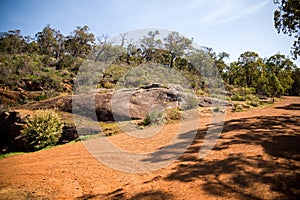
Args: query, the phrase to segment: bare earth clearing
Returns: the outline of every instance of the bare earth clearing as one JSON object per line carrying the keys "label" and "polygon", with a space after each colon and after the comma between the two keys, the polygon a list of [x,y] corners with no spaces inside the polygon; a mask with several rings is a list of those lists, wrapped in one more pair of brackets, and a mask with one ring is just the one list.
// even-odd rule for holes
{"label": "bare earth clearing", "polygon": [[[217,144],[211,152],[203,159],[198,159],[198,153],[209,121],[202,117],[196,137],[189,149],[176,161],[166,168],[149,173],[130,174],[111,169],[95,159],[86,149],[83,143],[79,142],[65,145],[38,152],[4,158],[0,160],[0,199],[289,199],[300,199],[300,97],[286,97],[281,101],[268,107],[237,113],[228,113],[223,131]],[[146,141],[121,134],[109,138],[118,146],[131,151],[153,151],[168,142],[168,138],[172,137],[177,128],[177,124],[171,124],[164,128],[161,133]]]}

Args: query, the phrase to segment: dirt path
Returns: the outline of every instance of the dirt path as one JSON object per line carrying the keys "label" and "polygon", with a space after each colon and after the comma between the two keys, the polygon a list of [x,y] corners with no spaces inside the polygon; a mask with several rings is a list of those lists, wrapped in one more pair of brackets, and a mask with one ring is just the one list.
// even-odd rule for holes
{"label": "dirt path", "polygon": [[[149,173],[126,173],[112,169],[99,162],[89,153],[81,142],[69,144],[38,152],[4,158],[0,160],[0,199],[289,199],[300,199],[300,97],[285,97],[283,100],[272,106],[244,112],[227,114],[223,131],[214,149],[203,159],[198,159],[198,154],[202,141],[207,129],[207,125],[204,118],[200,125],[193,143],[182,156],[168,167]],[[149,151],[159,147],[173,135],[177,125],[173,124],[163,129],[162,133],[143,143],[143,140],[131,139],[123,134],[111,137],[111,141],[125,149],[139,151],[144,150]]]}

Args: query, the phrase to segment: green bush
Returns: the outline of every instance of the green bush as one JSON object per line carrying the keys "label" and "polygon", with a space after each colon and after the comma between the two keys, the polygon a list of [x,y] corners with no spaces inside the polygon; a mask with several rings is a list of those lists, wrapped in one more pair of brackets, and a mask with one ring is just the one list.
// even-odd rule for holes
{"label": "green bush", "polygon": [[243,106],[240,104],[234,104],[233,111],[234,112],[239,112],[243,111]]}
{"label": "green bush", "polygon": [[164,117],[164,113],[156,110],[153,110],[153,111],[147,114],[143,121],[138,124],[140,126],[146,126],[156,124],[161,124],[163,121]]}
{"label": "green bush", "polygon": [[256,100],[252,100],[250,103],[250,105],[254,107],[258,107],[260,104],[260,102]]}
{"label": "green bush", "polygon": [[261,104],[259,98],[257,96],[253,95],[248,95],[245,97],[247,101],[247,104],[253,106],[253,107],[257,107]]}
{"label": "green bush", "polygon": [[201,96],[208,96],[208,94],[204,91],[200,89],[196,91],[196,95]]}
{"label": "green bush", "polygon": [[235,94],[237,94],[243,96],[254,94],[256,94],[256,89],[251,87],[247,88],[249,87],[240,87],[242,88],[237,88],[235,92]]}
{"label": "green bush", "polygon": [[22,134],[24,134],[26,140],[31,150],[39,150],[49,146],[57,145],[56,144],[61,136],[63,128],[63,124],[61,121],[61,119],[58,114],[57,114],[52,110],[38,110],[40,111],[36,111],[34,115],[28,120],[25,128],[22,132]]}
{"label": "green bush", "polygon": [[106,136],[110,136],[115,135],[121,132],[121,129],[119,127],[117,122],[100,122],[100,125],[102,129],[102,133]]}
{"label": "green bush", "polygon": [[198,102],[196,97],[192,95],[185,95],[184,97],[184,101],[185,101],[181,108],[183,110],[189,110],[194,109],[198,107]]}
{"label": "green bush", "polygon": [[45,99],[49,98],[47,94],[46,93],[42,93],[44,94],[41,94],[35,97],[34,100],[37,101],[45,100]]}
{"label": "green bush", "polygon": [[177,121],[181,119],[181,115],[180,110],[176,107],[174,108],[170,108],[166,110],[166,119],[168,123],[175,121]]}
{"label": "green bush", "polygon": [[56,66],[56,69],[59,70],[68,68],[72,68],[71,67],[74,63],[75,62],[75,58],[71,55],[63,55],[63,56],[59,61]]}
{"label": "green bush", "polygon": [[233,95],[231,98],[231,100],[236,101],[245,101],[246,99],[246,97],[245,96],[241,96],[237,94]]}

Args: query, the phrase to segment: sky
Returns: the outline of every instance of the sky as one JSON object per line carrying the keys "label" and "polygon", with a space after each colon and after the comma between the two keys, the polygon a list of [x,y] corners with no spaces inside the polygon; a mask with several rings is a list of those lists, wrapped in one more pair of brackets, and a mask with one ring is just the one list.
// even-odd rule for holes
{"label": "sky", "polygon": [[[211,47],[217,53],[224,51],[230,54],[230,58],[229,62],[237,60],[239,55],[247,51],[255,51],[263,58],[273,55],[279,52],[290,57],[290,48],[293,42],[293,38],[283,34],[278,34],[274,27],[273,14],[276,8],[272,0],[162,0],[83,0],[47,0],[43,1],[37,0],[0,0],[0,32],[16,29],[20,29],[23,35],[29,35],[33,37],[36,33],[40,31],[48,24],[52,27],[60,30],[64,35],[68,35],[78,26],[88,25],[90,29],[96,36],[107,35],[112,37],[121,33],[144,28],[165,29],[178,32],[183,35],[189,38],[193,38],[195,42],[201,46]],[[294,62],[300,67],[300,58]]]}

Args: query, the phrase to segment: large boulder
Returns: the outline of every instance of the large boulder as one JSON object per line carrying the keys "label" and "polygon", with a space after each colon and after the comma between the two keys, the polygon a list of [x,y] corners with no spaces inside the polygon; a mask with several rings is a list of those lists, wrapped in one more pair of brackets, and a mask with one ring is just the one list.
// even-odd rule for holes
{"label": "large boulder", "polygon": [[[185,103],[186,104],[195,102],[189,100],[190,98],[194,98],[196,104],[201,107],[220,106],[232,106],[232,104],[225,101],[214,98],[202,96],[198,97],[185,92],[183,88],[176,85],[172,85],[169,87],[165,87],[159,84],[151,84],[139,88],[123,89],[114,91],[110,90],[104,91],[101,89],[91,91],[85,94],[79,94],[71,96],[62,96],[42,101],[24,105],[23,108],[32,109],[45,109],[54,108],[62,111],[76,114],[93,119],[95,121],[125,121],[133,119],[141,119],[154,109],[162,109],[174,107],[185,107]],[[194,106],[186,106],[189,108]]]}
{"label": "large boulder", "polygon": [[150,112],[154,109],[157,108],[163,109],[169,107],[177,107],[180,98],[174,90],[166,88],[139,88],[141,89],[130,90],[128,91],[124,90],[118,91],[112,95],[112,111],[114,115],[119,120],[130,120],[131,118],[136,119],[142,119]]}
{"label": "large boulder", "polygon": [[145,88],[125,89],[121,90],[110,93],[103,93],[95,91],[94,93],[90,94],[82,94],[73,96],[73,110],[74,114],[80,115],[91,118],[94,120],[103,121],[114,121],[112,120],[122,121],[134,119],[141,119],[145,117],[149,113],[153,107],[158,106],[165,108],[168,107],[178,107],[179,98],[175,91],[171,89],[165,88]]}

